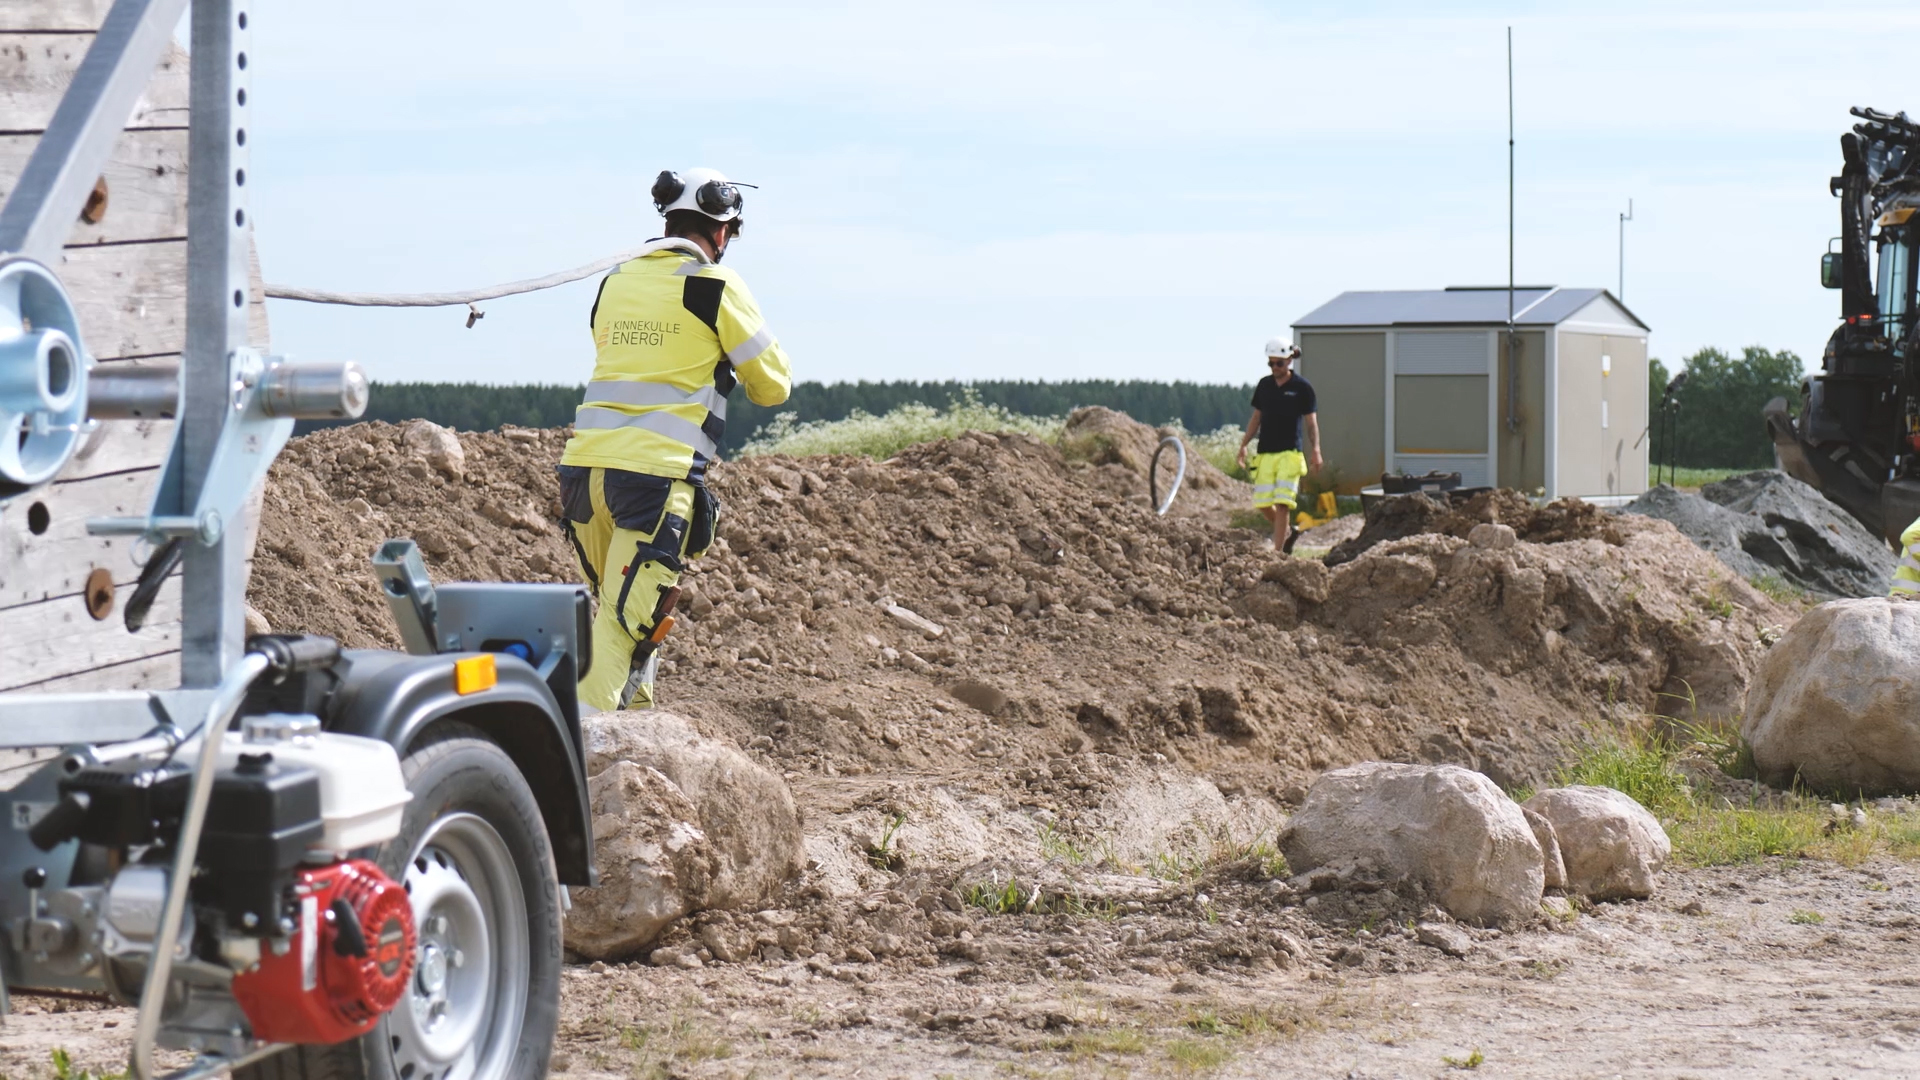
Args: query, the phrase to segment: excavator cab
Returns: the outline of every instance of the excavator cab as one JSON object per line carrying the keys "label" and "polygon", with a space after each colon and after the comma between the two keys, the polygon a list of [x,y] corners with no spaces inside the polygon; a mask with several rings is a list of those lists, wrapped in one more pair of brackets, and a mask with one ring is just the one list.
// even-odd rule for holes
{"label": "excavator cab", "polygon": [[1841,204],[1840,248],[1822,255],[1821,285],[1841,292],[1841,320],[1823,351],[1821,371],[1803,381],[1797,414],[1783,397],[1768,403],[1763,413],[1781,469],[1819,489],[1872,530],[1892,541],[1920,515],[1920,306],[1915,299],[1920,226],[1920,125],[1906,116],[1857,107],[1850,111],[1862,121],[1841,139],[1844,170],[1829,183]]}

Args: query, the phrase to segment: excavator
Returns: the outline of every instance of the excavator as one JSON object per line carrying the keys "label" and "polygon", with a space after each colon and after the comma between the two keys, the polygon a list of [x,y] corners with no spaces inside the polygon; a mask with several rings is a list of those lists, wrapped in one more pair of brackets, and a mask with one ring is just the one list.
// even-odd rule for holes
{"label": "excavator", "polygon": [[1860,121],[1841,138],[1843,169],[1829,184],[1840,201],[1841,232],[1821,261],[1821,284],[1841,292],[1842,320],[1824,347],[1821,371],[1804,380],[1797,417],[1784,398],[1774,398],[1762,411],[1782,470],[1814,486],[1876,533],[1893,542],[1920,514],[1920,308],[1916,304],[1916,253],[1920,246],[1920,126],[1903,112],[1891,114],[1857,106],[1849,111]]}

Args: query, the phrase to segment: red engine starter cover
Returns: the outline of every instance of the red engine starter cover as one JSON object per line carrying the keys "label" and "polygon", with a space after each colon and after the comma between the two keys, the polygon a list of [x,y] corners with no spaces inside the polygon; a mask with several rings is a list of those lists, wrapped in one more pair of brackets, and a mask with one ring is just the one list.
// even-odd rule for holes
{"label": "red engine starter cover", "polygon": [[[231,991],[251,1024],[256,1040],[305,1044],[333,1044],[365,1033],[403,998],[413,967],[417,941],[410,900],[404,888],[367,860],[350,860],[296,872],[293,893],[299,908],[299,924],[284,953],[275,953],[265,941],[258,964],[235,976]],[[340,920],[350,915],[354,925],[343,928]]]}

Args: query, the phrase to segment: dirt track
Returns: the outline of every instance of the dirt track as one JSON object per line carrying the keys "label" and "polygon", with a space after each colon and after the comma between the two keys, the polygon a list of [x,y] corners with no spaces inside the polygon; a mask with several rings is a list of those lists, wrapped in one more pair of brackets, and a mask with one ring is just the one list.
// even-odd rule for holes
{"label": "dirt track", "polygon": [[[1261,972],[1155,970],[1151,957],[1097,971],[1048,973],[1045,960],[1110,949],[1163,916],[980,918],[976,942],[1004,959],[913,964],[729,964],[691,971],[640,965],[569,969],[559,1059],[568,1077],[942,1077],[1189,1075],[1414,1078],[1466,1075],[1445,1061],[1485,1057],[1472,1075],[1511,1078],[1807,1078],[1920,1076],[1920,877],[1910,865],[1881,863],[1854,870],[1775,861],[1764,866],[1671,874],[1655,902],[1603,906],[1576,920],[1483,939],[1459,960],[1376,928],[1370,943],[1344,923],[1329,924],[1315,948],[1359,946],[1357,965],[1313,963]],[[56,1045],[71,1050],[77,1067],[119,1069],[134,1013],[122,1008],[51,1014],[65,1004],[32,998],[6,1029],[0,1075],[50,1076],[47,1054]],[[1272,911],[1221,906],[1217,919],[1259,921]]]}

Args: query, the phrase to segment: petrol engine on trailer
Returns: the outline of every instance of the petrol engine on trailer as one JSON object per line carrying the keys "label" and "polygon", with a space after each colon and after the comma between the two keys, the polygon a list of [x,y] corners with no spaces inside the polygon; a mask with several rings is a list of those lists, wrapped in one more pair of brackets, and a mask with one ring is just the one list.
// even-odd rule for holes
{"label": "petrol engine on trailer", "polygon": [[267,1041],[330,1044],[363,1034],[400,1001],[413,970],[416,934],[407,892],[369,861],[350,859],[321,868],[299,870],[290,891],[299,914],[298,927],[285,945],[264,951],[257,962],[233,978],[233,995],[250,1021],[256,1038]]}
{"label": "petrol engine on trailer", "polygon": [[[182,1048],[238,1052],[259,1043],[331,1044],[363,1034],[404,997],[414,971],[417,941],[414,911],[407,890],[372,862],[348,855],[397,837],[408,793],[395,749],[380,740],[323,732],[313,715],[274,713],[244,717],[241,732],[225,732],[173,967],[185,990],[167,1011],[168,1030],[189,1033]],[[101,867],[93,883],[42,892],[46,874],[29,872],[33,914],[12,926],[12,945],[48,974],[98,972],[117,997],[136,1002],[153,953],[191,776],[187,765],[199,746],[161,741],[158,745],[95,749],[68,758],[58,788],[59,800],[28,832],[41,851],[77,839]]]}

